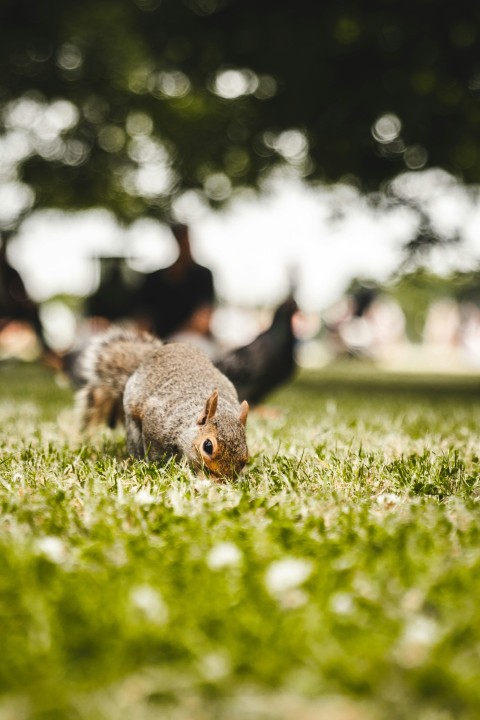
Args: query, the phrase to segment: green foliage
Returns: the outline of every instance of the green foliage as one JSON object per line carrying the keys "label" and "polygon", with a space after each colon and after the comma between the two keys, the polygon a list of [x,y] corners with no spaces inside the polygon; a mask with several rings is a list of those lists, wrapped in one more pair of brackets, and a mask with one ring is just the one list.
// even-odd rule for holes
{"label": "green foliage", "polygon": [[[128,221],[143,213],[168,214],[170,202],[182,189],[200,189],[214,206],[229,198],[232,187],[256,186],[269,170],[285,163],[310,181],[335,181],[342,178],[358,178],[367,189],[374,189],[406,168],[441,167],[473,184],[480,180],[478,91],[479,9],[474,3],[447,3],[390,1],[297,3],[295,13],[287,0],[136,0],[51,0],[47,3],[33,3],[28,0],[5,0],[0,7],[0,96],[3,123],[9,126],[8,113],[23,98],[35,103],[35,128],[30,128],[29,150],[16,145],[21,177],[35,189],[37,205],[76,208],[104,205]],[[74,104],[78,117],[55,138],[41,130],[44,105],[60,98]],[[158,176],[167,171],[168,182],[156,192],[144,193],[134,177],[146,164]],[[236,76],[223,76],[224,88],[217,82],[226,71],[236,71]]]}
{"label": "green foliage", "polygon": [[1,368],[4,392],[0,407],[0,613],[2,617],[2,651],[0,655],[0,717],[13,719],[226,718],[354,717],[359,718],[477,718],[480,707],[479,649],[480,533],[478,522],[478,389],[474,381],[390,380],[356,372],[354,364],[347,373],[302,374],[294,384],[275,395],[266,413],[252,413],[249,430],[252,462],[240,481],[222,486],[192,475],[188,467],[171,462],[163,468],[127,457],[122,436],[104,433],[86,443],[74,433],[70,391],[56,387],[49,376],[33,366]]}

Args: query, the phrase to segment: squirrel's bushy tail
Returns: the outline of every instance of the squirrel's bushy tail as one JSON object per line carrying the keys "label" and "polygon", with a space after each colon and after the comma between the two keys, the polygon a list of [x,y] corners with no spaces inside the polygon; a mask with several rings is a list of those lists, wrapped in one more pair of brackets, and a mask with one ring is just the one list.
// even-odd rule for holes
{"label": "squirrel's bushy tail", "polygon": [[81,374],[87,382],[77,395],[77,403],[83,431],[96,424],[106,424],[112,427],[124,419],[123,402],[123,393],[128,379],[150,352],[162,345],[161,341],[148,333],[115,328],[93,339],[84,352],[81,361]]}

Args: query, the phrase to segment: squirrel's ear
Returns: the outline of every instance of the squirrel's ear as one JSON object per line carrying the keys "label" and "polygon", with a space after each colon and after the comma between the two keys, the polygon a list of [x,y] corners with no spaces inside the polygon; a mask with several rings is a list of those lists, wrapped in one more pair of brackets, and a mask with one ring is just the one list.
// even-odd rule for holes
{"label": "squirrel's ear", "polygon": [[204,408],[197,420],[197,424],[203,425],[209,420],[214,417],[217,408],[218,396],[218,390],[214,390],[211,396],[207,400]]}
{"label": "squirrel's ear", "polygon": [[241,403],[240,408],[240,412],[239,419],[241,423],[246,427],[246,423],[249,410],[249,406],[248,402],[245,400]]}

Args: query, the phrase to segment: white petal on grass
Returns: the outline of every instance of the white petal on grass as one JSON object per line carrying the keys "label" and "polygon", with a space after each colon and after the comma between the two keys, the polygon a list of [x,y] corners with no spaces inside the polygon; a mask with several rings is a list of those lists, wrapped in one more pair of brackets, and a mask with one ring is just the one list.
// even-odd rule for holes
{"label": "white petal on grass", "polygon": [[403,667],[412,668],[421,666],[428,659],[431,649],[440,641],[440,630],[438,625],[433,619],[423,615],[415,615],[407,620],[403,633],[394,651],[394,655],[396,659]]}
{"label": "white petal on grass", "polygon": [[145,488],[142,488],[135,494],[134,499],[137,504],[142,505],[149,505],[155,503],[155,498],[150,491]]}
{"label": "white petal on grass", "polygon": [[267,570],[265,578],[265,583],[268,590],[272,595],[280,594],[303,584],[311,574],[313,569],[313,565],[309,560],[296,558],[285,558],[285,559],[273,562]]}
{"label": "white petal on grass", "polygon": [[209,552],[206,558],[206,562],[209,568],[213,570],[216,570],[232,566],[236,566],[242,561],[242,553],[234,543],[228,542],[222,542],[215,545]]}
{"label": "white petal on grass", "polygon": [[37,551],[46,557],[52,562],[58,564],[62,563],[66,557],[66,551],[64,543],[60,538],[52,536],[47,536],[37,540],[36,545]]}
{"label": "white petal on grass", "polygon": [[330,602],[330,607],[332,611],[338,615],[347,615],[351,614],[354,608],[354,603],[351,594],[343,592],[339,592],[331,596]]}
{"label": "white petal on grass", "polygon": [[203,676],[208,680],[212,681],[219,680],[229,675],[231,671],[231,663],[229,657],[224,653],[214,652],[206,655],[201,659],[200,669]]}
{"label": "white petal on grass", "polygon": [[168,609],[163,599],[158,591],[148,585],[142,585],[133,588],[130,594],[130,600],[133,606],[142,612],[147,619],[158,624],[162,624],[168,621]]}
{"label": "white petal on grass", "polygon": [[423,615],[417,615],[407,622],[404,631],[403,638],[403,642],[408,643],[414,643],[426,646],[430,646],[436,643],[439,638],[439,629],[436,621]]}

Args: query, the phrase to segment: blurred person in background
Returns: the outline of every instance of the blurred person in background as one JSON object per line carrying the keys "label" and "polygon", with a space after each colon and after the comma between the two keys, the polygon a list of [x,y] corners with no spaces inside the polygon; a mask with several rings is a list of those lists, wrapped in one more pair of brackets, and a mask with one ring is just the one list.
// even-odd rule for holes
{"label": "blurred person in background", "polygon": [[95,331],[106,329],[113,322],[124,322],[130,320],[135,321],[136,307],[136,295],[143,279],[143,275],[128,268],[127,259],[123,257],[108,256],[98,258],[100,265],[100,282],[98,288],[86,300],[85,313],[89,320],[90,327]]}
{"label": "blurred person in background", "polygon": [[166,341],[184,341],[191,342],[199,346],[210,356],[216,355],[216,346],[211,331],[211,321],[214,309],[215,295],[213,276],[211,270],[197,263],[192,256],[190,242],[190,234],[188,226],[183,224],[175,224],[170,227],[177,242],[179,254],[174,263],[168,267],[147,274],[138,293],[138,304],[150,330]]}

